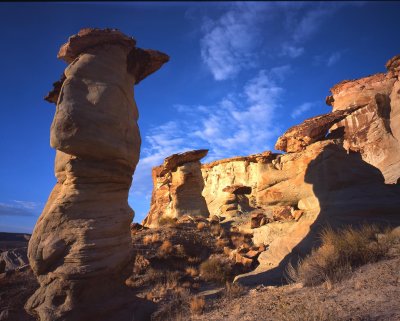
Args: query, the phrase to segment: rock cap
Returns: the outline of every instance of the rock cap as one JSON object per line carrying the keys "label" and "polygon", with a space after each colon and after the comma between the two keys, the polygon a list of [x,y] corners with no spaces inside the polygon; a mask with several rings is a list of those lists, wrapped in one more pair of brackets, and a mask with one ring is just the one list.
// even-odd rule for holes
{"label": "rock cap", "polygon": [[385,66],[387,69],[388,70],[393,70],[398,68],[399,66],[400,68],[400,55],[397,55],[389,59],[385,65]]}
{"label": "rock cap", "polygon": [[120,44],[127,47],[130,50],[134,48],[136,44],[136,40],[123,34],[123,33],[116,29],[106,28],[107,29],[89,28],[84,28],[79,31],[76,35],[73,35],[68,38],[68,42],[62,45],[58,53],[57,58],[61,59],[65,61],[69,64],[74,60],[82,53],[90,48],[109,43]]}
{"label": "rock cap", "polygon": [[165,159],[163,165],[164,171],[168,171],[176,169],[177,167],[182,165],[186,163],[198,161],[203,158],[208,154],[208,149],[202,149],[200,150],[194,150],[181,153],[174,154],[166,158]]}
{"label": "rock cap", "polygon": [[331,127],[342,120],[355,111],[367,105],[352,106],[344,110],[337,110],[332,112],[307,119],[302,123],[289,128],[283,135],[279,137],[275,145],[275,149],[291,153],[292,152],[299,152],[303,150],[308,146],[317,141],[323,140]]}

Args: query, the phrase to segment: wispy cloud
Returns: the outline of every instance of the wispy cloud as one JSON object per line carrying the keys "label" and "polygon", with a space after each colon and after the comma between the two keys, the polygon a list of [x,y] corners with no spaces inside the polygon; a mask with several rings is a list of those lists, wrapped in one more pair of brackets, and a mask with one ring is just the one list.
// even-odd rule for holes
{"label": "wispy cloud", "polygon": [[281,55],[285,56],[289,56],[291,58],[296,58],[302,55],[304,52],[305,51],[303,47],[295,45],[296,44],[289,44],[287,43],[282,45]]}
{"label": "wispy cloud", "polygon": [[336,52],[332,53],[329,57],[327,61],[327,66],[329,67],[333,65],[340,60],[342,54],[339,52]]}
{"label": "wispy cloud", "polygon": [[323,55],[317,55],[313,57],[314,63],[316,65],[324,65],[328,67],[332,67],[334,65],[340,60],[342,56],[344,51],[343,50],[341,51],[337,51],[329,54]]}
{"label": "wispy cloud", "polygon": [[142,151],[142,157],[135,173],[133,193],[148,193],[151,187],[150,175],[152,167],[161,164],[164,158],[172,154],[194,149],[206,148],[210,150],[205,162],[222,158],[256,153],[272,148],[276,138],[282,130],[275,121],[274,123],[276,111],[279,107],[281,98],[284,92],[281,83],[291,70],[290,66],[286,65],[270,69],[270,71],[262,70],[245,84],[239,93],[228,93],[223,98],[212,105],[201,105],[193,106],[177,105],[176,109],[178,114],[175,121],[170,121],[152,129],[144,138],[145,147]]}
{"label": "wispy cloud", "polygon": [[312,108],[317,106],[321,103],[319,102],[308,102],[304,103],[292,110],[291,117],[294,119],[299,117]]}
{"label": "wispy cloud", "polygon": [[202,25],[203,35],[201,42],[201,56],[203,61],[208,67],[213,75],[215,80],[223,80],[235,77],[242,69],[244,69],[255,66],[254,62],[258,57],[255,49],[260,43],[260,21],[267,16],[262,15],[268,9],[268,5],[263,3],[255,3],[251,4],[241,3],[235,3],[231,8],[218,19],[214,20],[206,18]]}
{"label": "wispy cloud", "polygon": [[[320,30],[322,25],[330,19],[335,12],[349,5],[361,5],[359,4],[332,2],[304,2],[250,3],[236,2],[218,18],[205,17],[202,22],[201,55],[203,61],[212,74],[215,80],[234,79],[240,72],[253,68],[260,68],[260,62],[262,55],[266,54],[270,57],[283,56],[291,58],[296,58],[304,54],[307,41]],[[332,57],[330,65],[334,64],[338,57]]]}
{"label": "wispy cloud", "polygon": [[0,216],[31,216],[37,214],[40,210],[42,205],[41,203],[28,201],[13,200],[12,202],[6,203],[0,203]]}

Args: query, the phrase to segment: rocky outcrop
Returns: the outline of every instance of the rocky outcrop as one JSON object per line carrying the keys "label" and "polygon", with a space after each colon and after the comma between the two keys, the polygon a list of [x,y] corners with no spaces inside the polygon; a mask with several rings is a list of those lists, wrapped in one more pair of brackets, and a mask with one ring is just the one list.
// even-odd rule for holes
{"label": "rocky outcrop", "polygon": [[114,29],[83,29],[62,46],[58,56],[69,64],[64,73],[65,77],[56,84],[53,91],[47,96],[50,101],[57,102],[56,112],[51,126],[50,145],[56,149],[55,172],[57,182],[37,223],[29,243],[28,252],[29,262],[41,286],[25,304],[27,311],[43,321],[68,320],[131,320],[134,297],[125,286],[125,280],[131,271],[132,255],[130,225],[134,214],[127,201],[133,173],[139,158],[141,140],[137,124],[138,114],[133,92],[133,86],[168,60],[167,55],[151,50],[146,51],[135,47],[135,40]]}
{"label": "rocky outcrop", "polygon": [[18,268],[22,267],[28,264],[27,252],[27,248],[25,246],[24,248],[20,248],[10,249],[3,251],[0,254],[0,273],[2,273],[6,271],[14,270]]}
{"label": "rocky outcrop", "polygon": [[[287,173],[286,178],[278,183],[267,187],[262,202],[268,215],[272,211],[273,220],[269,223],[253,229],[253,242],[257,244],[261,243],[268,246],[268,250],[260,254],[258,259],[260,264],[254,271],[237,277],[236,281],[245,284],[269,283],[273,280],[280,282],[286,264],[291,260],[296,260],[310,251],[318,242],[318,235],[323,227],[328,225],[334,228],[348,224],[355,225],[368,222],[387,224],[400,224],[400,186],[396,185],[385,184],[384,177],[378,169],[362,160],[361,155],[356,152],[349,152],[344,149],[340,140],[324,140],[310,145],[302,152],[283,155],[280,160],[283,169],[269,172],[272,177],[282,171]],[[281,204],[278,208],[275,203]]]}
{"label": "rocky outcrop", "polygon": [[143,225],[155,227],[159,225],[159,221],[161,217],[179,218],[184,215],[190,215],[208,217],[209,213],[204,197],[202,195],[202,191],[204,187],[204,182],[202,176],[200,159],[207,155],[208,150],[196,150],[179,154],[175,154],[165,159],[163,165],[153,168],[152,173],[153,183],[155,187],[153,191],[149,215],[144,220]]}
{"label": "rocky outcrop", "polygon": [[285,134],[279,137],[275,145],[275,149],[287,152],[299,152],[305,149],[305,147],[315,142],[324,139],[331,127],[342,120],[355,111],[366,105],[362,105],[360,106],[354,106],[344,110],[337,110],[331,113],[326,114],[310,118],[304,121],[302,124],[294,126],[288,130]]}
{"label": "rocky outcrop", "polygon": [[[251,273],[237,277],[236,281],[246,284],[257,283],[267,283],[274,279],[281,280],[286,263],[291,259],[304,255],[318,242],[318,234],[325,225],[336,227],[348,224],[356,225],[365,222],[375,222],[395,225],[400,223],[400,185],[396,184],[400,176],[400,130],[400,84],[399,80],[400,60],[398,55],[387,63],[388,72],[355,80],[342,82],[332,88],[332,95],[326,100],[333,108],[333,112],[311,118],[291,128],[277,140],[276,148],[288,153],[276,154],[271,152],[216,161],[201,166],[204,187],[202,193],[210,214],[219,216],[223,224],[237,224],[241,230],[252,231],[254,244],[261,244],[268,249],[258,256],[259,266]],[[239,197],[247,201],[248,207],[239,206]],[[165,190],[164,199],[168,201],[170,192]],[[243,189],[247,192],[240,195],[235,191]],[[154,196],[160,185],[155,184]],[[166,212],[160,211],[156,214],[160,217]]]}
{"label": "rocky outcrop", "polygon": [[331,129],[333,131],[341,131],[343,134],[345,149],[359,152],[362,156],[363,160],[379,169],[384,176],[387,183],[396,183],[400,176],[400,85],[399,76],[400,70],[399,65],[400,57],[396,56],[388,61],[386,65],[388,69],[387,73],[383,74],[379,74],[355,80],[342,82],[335,86],[331,89],[332,95],[329,101],[334,111],[341,110],[346,110],[355,104],[366,104],[366,106],[349,115]]}
{"label": "rocky outcrop", "polygon": [[360,153],[364,161],[380,169],[385,178],[386,183],[396,183],[400,176],[400,82],[398,78],[400,69],[400,57],[396,56],[388,61],[386,65],[388,72],[374,75],[359,79],[342,81],[331,89],[332,95],[326,98],[327,104],[333,107],[333,112],[324,115],[311,118],[298,125],[291,128],[279,138],[274,148],[288,152],[298,152],[313,143],[323,139],[330,132],[329,137],[344,138],[343,146],[347,150],[355,151]]}

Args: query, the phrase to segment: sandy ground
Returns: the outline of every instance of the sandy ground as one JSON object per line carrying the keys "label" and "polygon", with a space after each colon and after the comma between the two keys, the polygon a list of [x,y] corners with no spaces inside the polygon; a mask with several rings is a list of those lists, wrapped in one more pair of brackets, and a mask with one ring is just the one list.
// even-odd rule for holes
{"label": "sandy ground", "polygon": [[400,321],[400,256],[392,259],[364,266],[355,271],[350,278],[334,285],[326,284],[315,287],[303,287],[298,284],[276,287],[260,287],[250,290],[242,296],[237,298],[222,298],[212,302],[201,316],[193,316],[191,320],[202,321],[218,320],[235,321],[257,321],[261,320],[282,321],[290,320],[307,321],[333,320],[370,321],[380,320],[385,321]]}

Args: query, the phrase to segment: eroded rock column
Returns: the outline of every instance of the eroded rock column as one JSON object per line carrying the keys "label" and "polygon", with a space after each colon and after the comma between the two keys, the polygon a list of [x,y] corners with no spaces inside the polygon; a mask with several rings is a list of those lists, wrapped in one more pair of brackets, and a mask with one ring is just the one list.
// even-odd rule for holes
{"label": "eroded rock column", "polygon": [[56,113],[51,127],[50,144],[56,149],[55,172],[57,182],[35,227],[28,249],[28,255],[31,266],[41,286],[26,303],[26,310],[43,321],[68,320],[132,320],[133,295],[125,286],[125,281],[131,270],[132,256],[130,226],[134,213],[127,201],[133,173],[139,158],[141,139],[137,124],[138,112],[133,93],[133,86],[167,62],[168,56],[158,51],[137,49],[135,40],[116,30],[83,29],[61,47],[58,57],[69,64],[61,80],[54,85],[54,90],[47,96],[47,100],[57,103]]}

